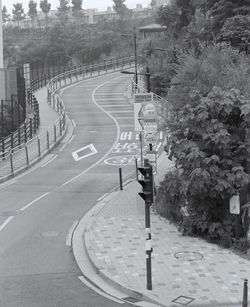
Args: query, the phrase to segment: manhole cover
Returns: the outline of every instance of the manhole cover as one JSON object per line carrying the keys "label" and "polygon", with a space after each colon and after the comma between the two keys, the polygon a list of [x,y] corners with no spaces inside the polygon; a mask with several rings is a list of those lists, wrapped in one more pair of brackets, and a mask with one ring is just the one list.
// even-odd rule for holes
{"label": "manhole cover", "polygon": [[19,214],[20,214],[20,210],[10,210],[8,211],[4,211],[0,213],[0,216],[5,217],[15,216]]}
{"label": "manhole cover", "polygon": [[172,301],[172,302],[182,305],[187,305],[191,303],[193,300],[194,302],[194,298],[189,297],[185,296],[180,296],[178,297]]}
{"label": "manhole cover", "polygon": [[174,254],[174,257],[179,260],[188,261],[192,261],[201,260],[203,259],[203,255],[200,253],[196,252],[182,251],[183,252],[178,252]]}

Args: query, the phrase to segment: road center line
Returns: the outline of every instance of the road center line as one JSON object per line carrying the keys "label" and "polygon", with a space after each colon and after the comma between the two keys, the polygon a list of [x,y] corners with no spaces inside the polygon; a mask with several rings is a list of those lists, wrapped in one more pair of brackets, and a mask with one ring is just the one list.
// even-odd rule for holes
{"label": "road center line", "polygon": [[24,211],[25,210],[35,203],[49,194],[51,193],[49,192],[46,193],[35,199],[20,209],[20,211]]}
{"label": "road center line", "polygon": [[90,170],[100,163],[102,161],[112,152],[113,148],[118,142],[120,134],[120,128],[117,120],[102,107],[98,104],[95,98],[95,95],[96,91],[107,83],[108,83],[112,80],[107,80],[109,81],[104,82],[95,88],[93,92],[92,93],[92,100],[96,106],[100,109],[113,120],[116,126],[117,130],[117,134],[116,139],[112,146],[105,155],[92,165],[88,168],[82,172],[75,176],[69,180],[62,184],[62,186],[64,186],[68,184],[77,179]]}
{"label": "road center line", "polygon": [[9,217],[5,220],[5,221],[0,227],[0,231],[2,231],[7,225],[14,217],[15,216],[11,216]]}

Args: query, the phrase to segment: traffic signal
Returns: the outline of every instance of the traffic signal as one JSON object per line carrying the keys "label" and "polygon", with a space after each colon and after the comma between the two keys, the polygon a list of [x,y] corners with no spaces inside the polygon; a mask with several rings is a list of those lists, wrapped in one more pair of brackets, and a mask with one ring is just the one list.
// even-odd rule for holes
{"label": "traffic signal", "polygon": [[144,177],[143,180],[138,180],[138,181],[141,185],[143,189],[143,192],[138,193],[144,200],[146,203],[150,203],[152,204],[154,200],[154,191],[153,172],[152,167],[148,161],[149,160],[145,160],[144,163],[144,167],[139,167],[138,170],[143,176]]}

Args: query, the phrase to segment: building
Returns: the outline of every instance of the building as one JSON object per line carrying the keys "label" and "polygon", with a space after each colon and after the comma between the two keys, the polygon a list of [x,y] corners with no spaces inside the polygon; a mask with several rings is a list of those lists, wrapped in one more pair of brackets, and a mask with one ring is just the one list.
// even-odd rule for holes
{"label": "building", "polygon": [[[81,23],[88,24],[96,24],[103,21],[113,21],[119,18],[118,14],[109,6],[106,11],[100,12],[96,9],[90,9],[84,10],[84,14],[81,18]],[[37,17],[33,22],[31,18],[25,18],[19,22],[19,27],[24,29],[29,28],[44,28],[46,25],[46,17],[43,12],[39,11]],[[147,18],[152,16],[152,8],[143,8],[143,5],[137,4],[135,9],[131,9],[131,17],[135,19],[142,19]],[[48,15],[48,26],[54,25],[58,21],[57,10],[51,10]],[[15,21],[10,21],[4,25],[7,26],[18,26],[18,23]],[[69,18],[73,18],[70,13]]]}

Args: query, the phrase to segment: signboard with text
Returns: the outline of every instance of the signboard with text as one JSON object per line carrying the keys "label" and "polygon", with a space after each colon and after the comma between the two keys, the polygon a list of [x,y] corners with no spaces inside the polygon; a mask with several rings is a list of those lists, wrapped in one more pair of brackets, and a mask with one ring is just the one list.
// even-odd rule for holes
{"label": "signboard with text", "polygon": [[138,94],[134,94],[134,131],[142,131],[142,126],[140,123],[141,119],[142,121],[143,116],[142,111],[143,113],[143,107],[148,103],[153,102],[153,93],[136,93]]}

